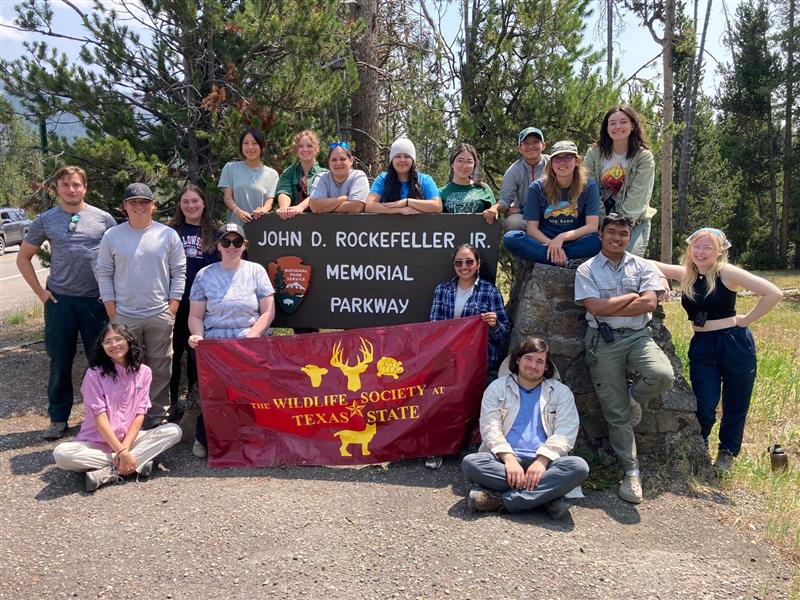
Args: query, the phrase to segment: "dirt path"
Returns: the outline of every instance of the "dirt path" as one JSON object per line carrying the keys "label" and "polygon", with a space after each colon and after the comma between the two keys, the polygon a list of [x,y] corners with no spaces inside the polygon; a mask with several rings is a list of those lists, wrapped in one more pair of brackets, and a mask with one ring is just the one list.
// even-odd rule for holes
{"label": "dirt path", "polygon": [[[50,453],[54,445],[40,440],[46,421],[43,398],[48,363],[40,345],[0,354],[0,598],[385,598],[622,598],[790,598],[791,578],[798,566],[759,540],[761,532],[732,524],[739,512],[722,493],[704,499],[662,492],[636,508],[621,501],[611,492],[591,492],[574,506],[569,519],[555,524],[543,514],[477,516],[467,511],[458,460],[450,457],[440,471],[426,471],[418,460],[361,468],[301,468],[246,470],[209,469],[182,444],[166,455],[169,473],[158,472],[146,483],[131,482],[102,489],[92,496],[81,493],[82,476],[55,470]],[[78,423],[83,409],[79,404],[72,423]]]}

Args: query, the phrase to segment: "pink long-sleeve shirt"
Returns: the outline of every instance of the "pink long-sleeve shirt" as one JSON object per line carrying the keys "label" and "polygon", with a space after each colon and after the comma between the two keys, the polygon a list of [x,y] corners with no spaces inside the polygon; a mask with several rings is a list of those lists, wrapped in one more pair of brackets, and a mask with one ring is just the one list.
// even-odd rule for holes
{"label": "pink long-sleeve shirt", "polygon": [[98,368],[89,369],[86,373],[81,387],[85,408],[85,419],[75,440],[89,442],[95,447],[110,452],[114,451],[106,442],[96,426],[96,419],[98,415],[105,412],[114,433],[118,440],[123,440],[135,418],[139,415],[145,415],[151,405],[149,391],[152,375],[150,368],[142,364],[136,373],[116,364],[117,375],[116,382],[111,376],[104,376]]}

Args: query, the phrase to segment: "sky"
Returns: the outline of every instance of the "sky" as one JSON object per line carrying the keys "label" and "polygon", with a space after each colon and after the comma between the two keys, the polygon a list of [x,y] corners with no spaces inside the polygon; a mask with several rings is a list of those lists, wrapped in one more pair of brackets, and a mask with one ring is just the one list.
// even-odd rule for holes
{"label": "sky", "polygon": [[[639,24],[636,18],[631,15],[625,15],[621,24],[621,30],[616,34],[615,57],[619,62],[622,74],[626,78],[638,70],[648,61],[658,55],[660,48],[653,40],[648,30]],[[713,0],[712,10],[707,41],[707,65],[705,70],[704,91],[711,96],[717,87],[716,64],[730,61],[730,56],[722,41],[725,25],[725,10],[732,18],[740,0]],[[29,34],[0,27],[0,58],[11,59],[24,52],[23,42]],[[597,28],[601,4],[606,0],[592,0],[593,15],[588,24],[585,34],[585,44],[598,48],[605,48],[605,26]],[[52,0],[51,5],[56,15],[55,21],[71,32],[76,32],[80,27],[80,22],[74,12],[59,0]],[[14,7],[16,0],[0,0],[0,24],[12,24],[15,16]],[[640,71],[638,77],[651,79],[658,84],[661,79],[661,58],[648,68]],[[445,25],[453,36],[458,23],[458,3],[451,3]],[[71,55],[77,52],[77,45],[60,39],[57,46]],[[88,11],[92,5],[91,0],[73,0],[75,4]],[[708,0],[699,0],[699,11],[702,19]]]}

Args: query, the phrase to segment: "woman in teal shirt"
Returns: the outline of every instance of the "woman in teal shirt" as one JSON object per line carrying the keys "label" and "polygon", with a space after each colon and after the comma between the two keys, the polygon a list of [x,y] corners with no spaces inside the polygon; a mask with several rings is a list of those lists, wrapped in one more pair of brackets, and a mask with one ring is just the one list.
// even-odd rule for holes
{"label": "woman in teal shirt", "polygon": [[471,144],[461,143],[454,148],[449,157],[450,171],[450,177],[447,185],[440,189],[444,213],[481,213],[496,203],[492,190],[485,184],[481,182],[479,176],[479,162],[475,148]]}
{"label": "woman in teal shirt", "polygon": [[308,200],[315,177],[327,170],[318,165],[317,158],[320,148],[320,141],[316,133],[311,130],[303,130],[294,137],[293,146],[297,161],[282,172],[276,190],[278,206],[277,213],[281,219],[290,219],[308,209]]}

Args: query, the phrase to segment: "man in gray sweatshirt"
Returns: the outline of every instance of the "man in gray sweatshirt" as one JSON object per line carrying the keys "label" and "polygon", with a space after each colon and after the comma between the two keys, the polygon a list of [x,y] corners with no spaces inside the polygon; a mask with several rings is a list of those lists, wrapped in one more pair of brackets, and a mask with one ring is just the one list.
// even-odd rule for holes
{"label": "man in gray sweatshirt", "polygon": [[543,153],[546,146],[541,129],[533,127],[527,127],[519,133],[517,149],[521,157],[509,167],[503,177],[498,202],[483,213],[489,224],[501,214],[506,214],[502,227],[503,234],[509,231],[518,230],[526,231],[526,222],[523,217],[529,187],[532,182],[544,175],[546,166],[549,161],[549,156]]}
{"label": "man in gray sweatshirt", "polygon": [[153,220],[154,205],[152,191],[145,184],[135,183],[126,188],[122,206],[128,217],[128,221],[108,230],[101,241],[96,271],[100,294],[109,317],[113,321],[127,326],[144,348],[144,361],[152,370],[150,393],[152,405],[145,421],[145,427],[150,428],[158,425],[166,416],[170,404],[169,381],[171,373],[172,337],[175,316],[184,290],[186,261],[182,243],[175,230]]}

